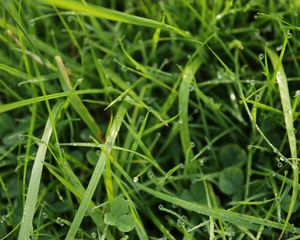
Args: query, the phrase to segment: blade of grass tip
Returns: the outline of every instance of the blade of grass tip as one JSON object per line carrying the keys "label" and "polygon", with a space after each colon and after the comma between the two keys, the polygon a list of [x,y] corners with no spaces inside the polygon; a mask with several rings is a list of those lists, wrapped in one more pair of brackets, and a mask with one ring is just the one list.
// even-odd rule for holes
{"label": "blade of grass tip", "polygon": [[[239,213],[217,208],[209,208],[205,205],[201,205],[196,203],[192,203],[170,195],[154,190],[139,183],[136,183],[137,187],[138,187],[143,191],[158,198],[170,203],[174,204],[183,208],[203,215],[221,219],[226,222],[234,224],[241,227],[245,227],[251,230],[258,230],[259,226],[262,225],[269,227],[278,229],[282,229],[283,224],[264,219],[261,218]],[[300,228],[291,227],[289,226],[288,228],[298,234],[300,233]]]}
{"label": "blade of grass tip", "polygon": [[[186,162],[193,158],[193,153],[192,153],[190,133],[189,129],[188,114],[189,98],[190,92],[190,88],[196,72],[204,60],[198,56],[199,51],[203,49],[202,45],[194,54],[190,61],[188,62],[183,71],[181,77],[182,79],[179,90],[179,97],[178,101],[179,113],[179,120],[181,125],[180,132],[180,137],[184,153],[186,157]],[[189,161],[185,166],[188,167],[189,165]],[[187,170],[188,168],[184,169]]]}
{"label": "blade of grass tip", "polygon": [[[41,178],[43,167],[43,163],[45,159],[47,149],[47,145],[49,142],[52,132],[52,125],[49,117],[45,127],[44,131],[36,156],[33,166],[27,193],[27,195],[22,217],[21,226],[18,239],[20,240],[29,239],[31,233],[33,229],[32,223],[35,211],[38,194]],[[52,113],[55,119],[59,114],[62,105],[61,101],[54,106]]]}
{"label": "blade of grass tip", "polygon": [[106,160],[107,156],[105,152],[110,153],[119,131],[123,121],[126,112],[126,108],[125,103],[122,103],[118,109],[115,118],[109,131],[107,135],[107,138],[105,146],[105,151],[102,151],[95,167],[91,178],[82,200],[78,210],[76,214],[69,230],[66,237],[66,240],[71,240],[75,239],[76,234],[85,215],[97,186],[103,172],[106,164]]}
{"label": "blade of grass tip", "polygon": [[0,105],[0,113],[2,113],[16,109],[22,107],[30,105],[36,103],[49,100],[54,99],[65,97],[67,97],[73,94],[81,95],[80,94],[104,93],[107,90],[101,89],[87,89],[85,90],[76,90],[65,92],[56,93],[42,96],[32,98],[19,101],[11,103]]}
{"label": "blade of grass tip", "polygon": [[[70,96],[70,101],[72,106],[78,114],[87,125],[93,134],[99,141],[103,143],[104,141],[104,137],[101,130],[100,129],[94,119],[91,115],[88,110],[82,102],[78,95],[77,96],[75,93]],[[73,91],[73,88],[66,69],[60,56],[55,56],[55,60],[57,64],[60,75],[59,79],[62,87],[65,92],[72,91]]]}
{"label": "blade of grass tip", "polygon": [[49,5],[53,5],[57,7],[66,9],[77,12],[86,14],[96,17],[113,21],[122,22],[146,27],[155,28],[160,28],[167,31],[172,31],[184,37],[190,37],[190,34],[180,29],[154,20],[136,16],[123,12],[94,5],[88,4],[83,4],[77,1],[65,0],[39,0],[39,2],[44,3]]}
{"label": "blade of grass tip", "polygon": [[298,172],[297,149],[296,138],[294,129],[293,118],[293,114],[290,97],[287,80],[282,64],[282,60],[285,49],[287,42],[287,38],[286,36],[280,56],[279,58],[274,51],[270,50],[272,49],[267,48],[267,53],[269,56],[275,70],[276,78],[280,94],[281,101],[283,110],[286,129],[288,137],[289,145],[292,159],[293,181],[293,185],[292,196],[290,204],[288,213],[286,218],[285,223],[279,238],[280,239],[282,238],[292,214],[297,200],[298,191],[298,187],[299,177]]}

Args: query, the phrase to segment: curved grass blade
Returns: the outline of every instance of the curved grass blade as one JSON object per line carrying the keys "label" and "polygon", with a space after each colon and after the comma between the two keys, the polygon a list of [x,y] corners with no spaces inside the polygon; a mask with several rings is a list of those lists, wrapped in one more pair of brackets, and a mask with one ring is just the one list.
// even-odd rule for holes
{"label": "curved grass blade", "polygon": [[140,17],[126,13],[115,10],[102,7],[89,4],[90,5],[85,5],[81,3],[76,1],[64,0],[40,0],[40,2],[45,3],[50,5],[52,4],[57,7],[67,9],[72,11],[84,13],[92,16],[109,20],[131,24],[147,27],[154,28],[160,28],[164,30],[171,31],[175,32],[182,36],[187,37],[190,35],[186,32],[173,26],[150,19]]}
{"label": "curved grass blade", "polygon": [[[163,193],[157,191],[138,183],[135,184],[142,190],[147,193],[165,201],[174,204],[190,211],[196,212],[203,215],[221,219],[228,222],[236,225],[242,227],[252,230],[258,230],[259,226],[262,225],[272,228],[281,229],[283,228],[283,224],[260,218],[248,215],[235,212],[228,211],[223,209],[210,208],[205,205],[202,205],[183,200],[179,198]],[[294,228],[288,227],[288,229],[300,235],[300,228]]]}
{"label": "curved grass blade", "polygon": [[[44,131],[36,156],[33,166],[29,183],[26,200],[23,212],[23,215],[18,239],[21,240],[30,238],[30,235],[33,229],[32,223],[35,211],[38,195],[41,178],[43,167],[43,163],[45,159],[47,148],[52,132],[53,127],[51,123],[50,117],[49,117],[45,127]],[[62,102],[58,102],[54,107],[52,113],[54,120],[59,114],[62,106]]]}
{"label": "curved grass blade", "polygon": [[126,112],[126,108],[124,103],[122,103],[119,108],[116,114],[115,118],[111,127],[107,135],[106,145],[103,149],[95,167],[91,178],[80,205],[66,237],[66,240],[71,240],[75,239],[76,234],[85,215],[88,209],[90,203],[99,181],[103,173],[106,164],[107,154],[111,152],[112,148],[117,136],[123,121]]}
{"label": "curved grass blade", "polygon": [[279,58],[275,52],[268,48],[266,49],[275,70],[276,78],[280,94],[286,128],[289,144],[292,159],[293,179],[293,183],[292,198],[290,204],[289,209],[281,234],[279,238],[280,239],[282,238],[292,214],[297,200],[298,191],[299,173],[298,169],[297,150],[296,136],[295,135],[293,120],[293,114],[290,97],[287,80],[282,64],[282,60],[285,49],[287,42],[287,36],[283,45],[283,47]]}
{"label": "curved grass blade", "polygon": [[[98,125],[78,96],[74,93],[75,94],[70,95],[70,101],[72,106],[78,114],[87,125],[93,134],[99,141],[104,142],[104,137]],[[65,92],[72,91],[73,91],[73,87],[72,86],[66,69],[61,58],[58,56],[56,56],[55,59],[56,62],[59,70],[60,76],[60,82],[62,87]]]}

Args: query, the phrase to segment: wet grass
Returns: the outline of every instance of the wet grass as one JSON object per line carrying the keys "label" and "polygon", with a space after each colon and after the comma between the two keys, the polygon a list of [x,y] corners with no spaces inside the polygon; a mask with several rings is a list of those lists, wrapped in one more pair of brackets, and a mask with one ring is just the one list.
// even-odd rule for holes
{"label": "wet grass", "polygon": [[300,239],[299,215],[300,207],[298,156],[299,110],[299,23],[300,6],[297,0],[281,1],[184,1],[105,1],[30,0],[28,1],[0,1],[0,136],[0,239],[191,239]]}

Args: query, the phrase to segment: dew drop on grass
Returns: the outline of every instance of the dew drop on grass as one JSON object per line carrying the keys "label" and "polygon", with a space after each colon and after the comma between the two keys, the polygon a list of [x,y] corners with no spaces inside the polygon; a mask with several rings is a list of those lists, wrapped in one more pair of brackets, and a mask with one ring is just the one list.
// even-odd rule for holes
{"label": "dew drop on grass", "polygon": [[200,166],[204,166],[204,160],[200,160]]}
{"label": "dew drop on grass", "polygon": [[94,231],[91,235],[92,239],[96,239],[97,237],[97,233],[95,232]]}
{"label": "dew drop on grass", "polygon": [[189,91],[192,92],[194,91],[194,88],[191,84],[189,87]]}
{"label": "dew drop on grass", "polygon": [[148,173],[147,173],[150,178],[154,176],[154,175],[153,171],[148,171]]}
{"label": "dew drop on grass", "polygon": [[178,206],[174,204],[172,204],[172,208],[176,209]]}
{"label": "dew drop on grass", "polygon": [[195,143],[194,142],[190,142],[190,147],[193,148],[195,147]]}
{"label": "dew drop on grass", "polygon": [[126,72],[128,71],[128,68],[127,67],[123,65],[121,68],[121,71]]}
{"label": "dew drop on grass", "polygon": [[42,217],[43,219],[47,219],[48,218],[48,214],[46,212],[42,212]]}
{"label": "dew drop on grass", "polygon": [[57,217],[56,222],[58,224],[62,227],[64,226],[64,224],[61,218],[59,217]]}
{"label": "dew drop on grass", "polygon": [[164,208],[163,204],[159,204],[158,207],[159,210],[163,210]]}
{"label": "dew drop on grass", "polygon": [[152,112],[153,108],[152,110],[152,107],[148,106],[150,107],[147,107],[147,110],[150,112]]}
{"label": "dew drop on grass", "polygon": [[3,224],[6,220],[7,219],[7,215],[2,215],[0,219],[0,223]]}
{"label": "dew drop on grass", "polygon": [[280,161],[285,162],[287,160],[283,157],[280,157]]}
{"label": "dew drop on grass", "polygon": [[181,119],[180,120],[179,118],[178,123],[180,126],[183,122],[183,120]]}
{"label": "dew drop on grass", "polygon": [[281,51],[283,46],[281,45],[276,47],[276,51]]}
{"label": "dew drop on grass", "polygon": [[140,180],[139,179],[137,176],[133,178],[133,182],[136,183]]}
{"label": "dew drop on grass", "polygon": [[288,170],[285,170],[284,173],[286,176],[288,174]]}
{"label": "dew drop on grass", "polygon": [[287,32],[287,37],[288,39],[292,38],[292,34],[289,29]]}
{"label": "dew drop on grass", "polygon": [[25,136],[20,134],[19,136],[18,134],[18,138],[20,141],[24,140]]}
{"label": "dew drop on grass", "polygon": [[259,58],[260,60],[264,59],[264,54],[262,53],[259,54]]}
{"label": "dew drop on grass", "polygon": [[284,165],[280,162],[278,162],[277,165],[278,168],[280,168]]}

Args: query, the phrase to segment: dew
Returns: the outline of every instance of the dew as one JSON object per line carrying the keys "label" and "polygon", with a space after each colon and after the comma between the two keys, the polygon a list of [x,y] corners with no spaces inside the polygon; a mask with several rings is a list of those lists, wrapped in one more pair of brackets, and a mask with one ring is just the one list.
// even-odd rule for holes
{"label": "dew", "polygon": [[46,212],[42,212],[42,217],[43,219],[47,219],[48,218],[48,214]]}
{"label": "dew", "polygon": [[264,59],[264,54],[262,53],[259,54],[259,58],[260,60]]}
{"label": "dew", "polygon": [[158,207],[159,210],[163,210],[164,208],[163,204],[159,204]]}
{"label": "dew", "polygon": [[194,86],[190,85],[189,87],[189,91],[192,92],[194,91]]}
{"label": "dew", "polygon": [[276,47],[276,51],[281,51],[283,46],[281,45]]}
{"label": "dew", "polygon": [[288,174],[288,170],[285,170],[284,173],[284,175],[287,175]]}
{"label": "dew", "polygon": [[150,107],[147,107],[148,112],[152,112],[153,108],[152,110],[152,107],[148,106]]}
{"label": "dew", "polygon": [[159,137],[161,136],[161,132],[157,132],[156,134],[158,138]]}
{"label": "dew", "polygon": [[181,119],[180,120],[179,118],[178,123],[180,126],[183,122],[183,120]]}
{"label": "dew", "polygon": [[61,218],[59,217],[57,217],[56,222],[58,224],[62,227],[64,226],[64,224]]}
{"label": "dew", "polygon": [[97,233],[95,232],[94,231],[91,235],[92,238],[95,239],[97,238]]}
{"label": "dew", "polygon": [[177,226],[180,228],[184,226],[184,222],[180,219],[178,219],[177,222]]}
{"label": "dew", "polygon": [[274,172],[273,171],[272,175],[274,178],[276,176]]}
{"label": "dew", "polygon": [[126,72],[128,71],[128,68],[127,67],[123,65],[121,68],[121,71]]}
{"label": "dew", "polygon": [[287,37],[288,39],[292,38],[292,34],[289,29],[287,32]]}
{"label": "dew", "polygon": [[3,224],[6,220],[7,219],[7,215],[2,215],[0,219],[0,223]]}
{"label": "dew", "polygon": [[25,136],[20,134],[19,136],[18,134],[18,139],[21,141],[25,139]]}
{"label": "dew", "polygon": [[280,157],[279,160],[283,162],[286,162],[286,159],[284,157]]}
{"label": "dew", "polygon": [[174,204],[172,204],[172,208],[176,209],[178,206]]}
{"label": "dew", "polygon": [[204,166],[204,162],[205,164],[204,160],[200,160],[200,166]]}
{"label": "dew", "polygon": [[190,142],[190,147],[193,148],[195,147],[195,143],[194,142]]}
{"label": "dew", "polygon": [[81,78],[77,79],[77,84],[81,84],[83,82],[84,78]]}
{"label": "dew", "polygon": [[187,54],[187,58],[190,59],[191,57],[190,53],[188,56]]}
{"label": "dew", "polygon": [[284,165],[280,162],[278,162],[277,165],[278,168],[280,168]]}
{"label": "dew", "polygon": [[64,153],[64,149],[62,148],[60,148],[60,150],[63,154]]}
{"label": "dew", "polygon": [[133,182],[136,183],[140,180],[139,179],[137,176],[133,178]]}
{"label": "dew", "polygon": [[182,163],[180,163],[180,168],[183,169],[184,169],[184,164]]}

